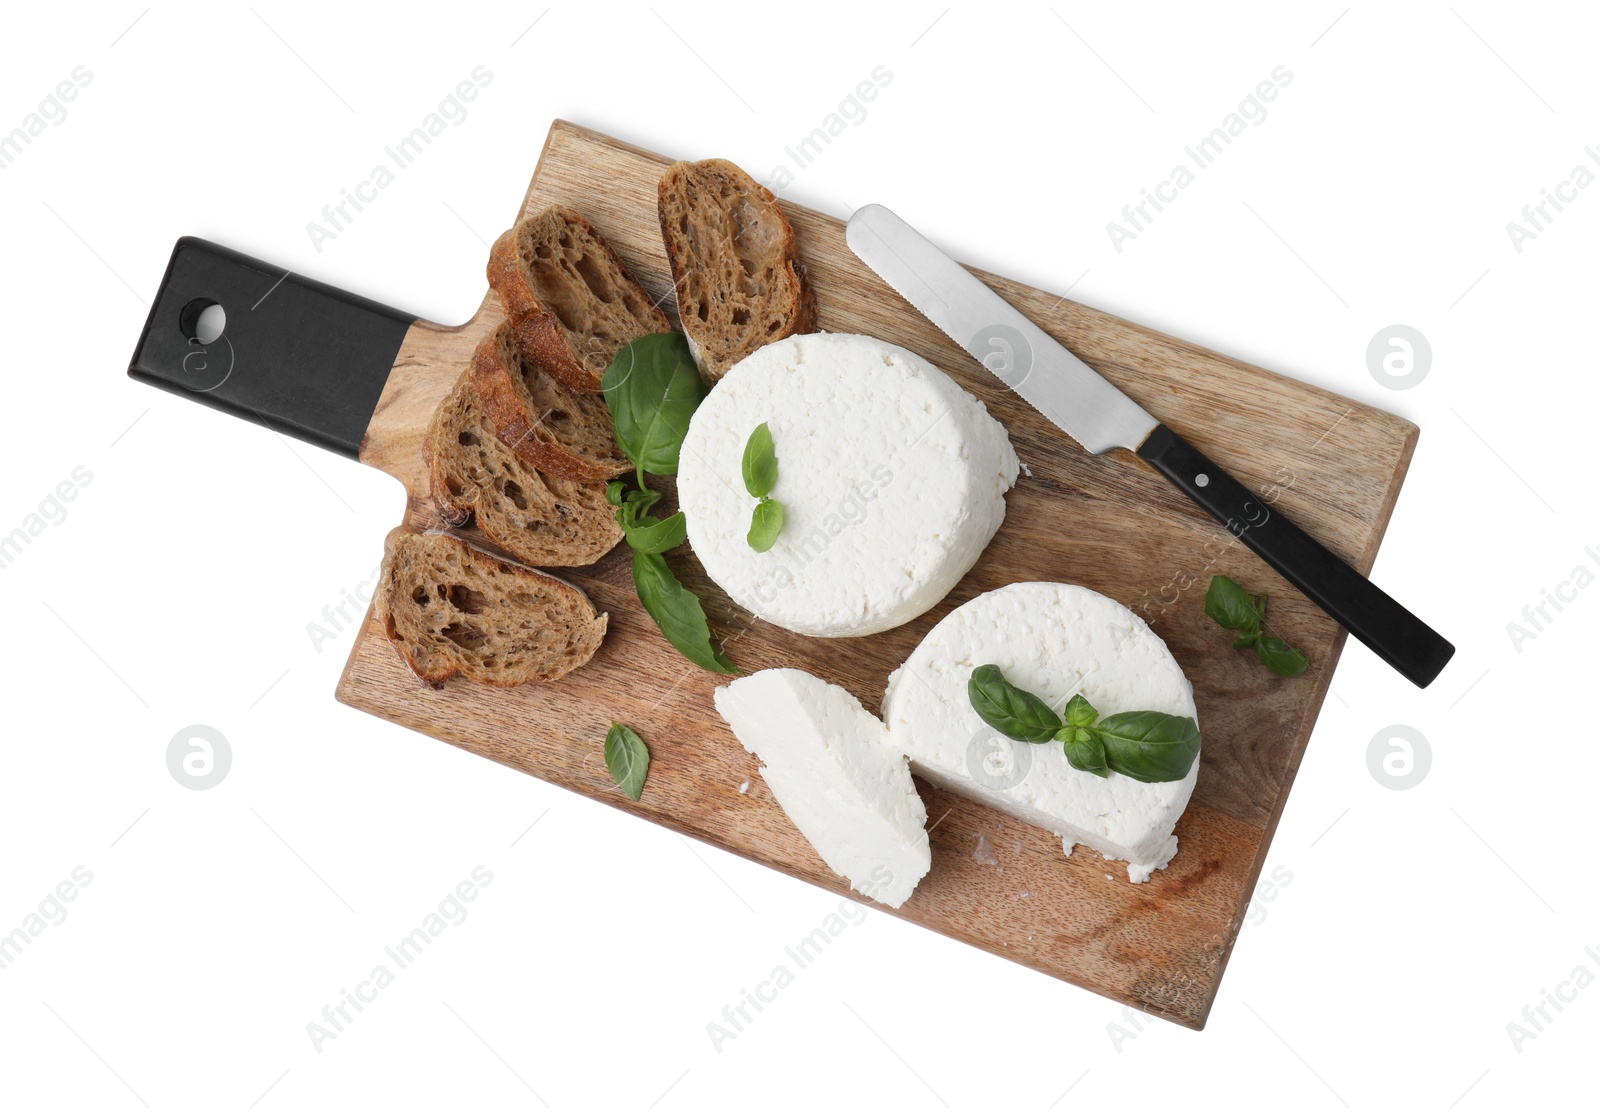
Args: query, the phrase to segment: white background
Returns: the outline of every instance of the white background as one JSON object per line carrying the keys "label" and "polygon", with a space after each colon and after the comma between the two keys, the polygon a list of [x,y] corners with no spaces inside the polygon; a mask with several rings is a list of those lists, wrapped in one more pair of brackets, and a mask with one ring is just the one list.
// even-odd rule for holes
{"label": "white background", "polygon": [[[34,5],[7,10],[0,81],[0,132],[11,129],[80,64],[94,76],[68,110],[0,173],[8,375],[0,535],[18,526],[79,465],[93,480],[0,576],[9,622],[0,836],[0,931],[18,924],[80,864],[94,879],[0,975],[0,1108],[8,1112],[275,1112],[868,1110],[1007,1112],[1185,1109],[1484,1113],[1590,1095],[1600,989],[1586,987],[1519,1053],[1506,1026],[1581,965],[1600,976],[1600,908],[1593,883],[1597,589],[1587,589],[1520,649],[1506,629],[1600,544],[1593,502],[1595,246],[1600,188],[1587,189],[1518,253],[1505,227],[1600,145],[1592,72],[1597,23],[1578,6],[1402,5],[941,5],[551,6],[501,7],[386,4],[368,11],[266,0],[259,6]],[[1418,692],[1353,643],[1342,661],[1266,866],[1293,877],[1245,926],[1206,1031],[1127,1019],[1118,1005],[872,912],[719,1054],[705,1029],[838,905],[829,895],[334,703],[350,631],[315,648],[306,626],[371,572],[403,496],[385,476],[129,381],[123,373],[175,237],[196,233],[447,324],[467,318],[482,296],[485,247],[514,214],[551,118],[566,117],[673,156],[734,158],[762,179],[878,65],[893,75],[867,113],[797,176],[788,197],[835,214],[882,200],[962,258],[1407,416],[1424,432],[1374,574],[1461,649],[1434,687]],[[305,229],[478,64],[494,76],[469,112],[320,253]],[[429,950],[319,1054],[305,1028],[479,864],[494,880]],[[1105,228],[1280,64],[1294,74],[1269,111],[1120,253]],[[227,736],[234,765],[217,788],[188,791],[167,773],[168,740],[198,722]],[[1413,790],[1388,790],[1368,771],[1368,742],[1393,723],[1415,727],[1431,744],[1432,768]],[[1368,372],[1367,343],[1393,323],[1420,328],[1434,351],[1425,381],[1397,392]]]}

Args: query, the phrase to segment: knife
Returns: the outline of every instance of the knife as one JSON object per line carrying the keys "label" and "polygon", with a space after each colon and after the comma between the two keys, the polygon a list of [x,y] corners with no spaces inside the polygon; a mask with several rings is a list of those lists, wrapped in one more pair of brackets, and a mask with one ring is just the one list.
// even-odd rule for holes
{"label": "knife", "polygon": [[1097,455],[1118,447],[1134,451],[1331,616],[1416,686],[1427,687],[1450,660],[1456,649],[1436,631],[1257,496],[1082,361],[886,207],[874,204],[857,209],[847,224],[848,247],[899,294],[1040,413],[1088,451]]}

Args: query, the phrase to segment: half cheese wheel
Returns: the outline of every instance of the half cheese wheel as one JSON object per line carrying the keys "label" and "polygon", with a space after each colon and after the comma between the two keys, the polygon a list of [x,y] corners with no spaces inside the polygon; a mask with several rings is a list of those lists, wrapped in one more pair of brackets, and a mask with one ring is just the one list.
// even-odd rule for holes
{"label": "half cheese wheel", "polygon": [[1137,883],[1167,864],[1178,848],[1173,829],[1195,786],[1199,762],[1180,781],[1144,783],[1113,771],[1106,779],[1071,767],[1059,742],[1032,744],[1007,740],[984,723],[972,708],[967,685],[974,668],[996,663],[1009,682],[1038,696],[1059,714],[1073,695],[1081,693],[1102,716],[1142,710],[1196,718],[1192,687],[1165,644],[1140,617],[1116,601],[1084,587],[1057,583],[1013,583],[970,600],[940,621],[889,680],[882,707],[892,747],[910,757],[912,770],[932,783],[983,802],[1062,836],[1067,854],[1075,843],[1084,843],[1110,859],[1127,861],[1129,878]]}

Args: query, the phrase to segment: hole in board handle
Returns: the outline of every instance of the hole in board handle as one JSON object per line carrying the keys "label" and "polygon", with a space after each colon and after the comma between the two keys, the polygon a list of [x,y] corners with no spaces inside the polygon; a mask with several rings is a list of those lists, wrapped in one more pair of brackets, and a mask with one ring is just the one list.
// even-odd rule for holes
{"label": "hole in board handle", "polygon": [[225,332],[226,314],[222,305],[213,299],[200,297],[190,301],[180,313],[179,327],[184,338],[193,343],[205,346],[217,340]]}

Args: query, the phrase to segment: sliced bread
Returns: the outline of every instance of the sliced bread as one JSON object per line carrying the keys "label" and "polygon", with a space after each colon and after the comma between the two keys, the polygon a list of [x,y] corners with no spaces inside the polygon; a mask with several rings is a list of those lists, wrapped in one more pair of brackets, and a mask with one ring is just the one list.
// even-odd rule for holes
{"label": "sliced bread", "polygon": [[772,193],[728,160],[673,163],[660,179],[658,209],[662,234],[675,285],[680,320],[706,383],[715,383],[734,363],[770,342],[816,329],[816,307],[795,235]]}
{"label": "sliced bread", "polygon": [[492,542],[531,566],[586,566],[604,556],[624,535],[606,498],[604,481],[575,481],[543,475],[512,452],[500,439],[485,417],[469,377],[464,375],[434,416],[426,440],[432,495],[438,512],[446,522],[456,527],[475,517],[479,530]]}
{"label": "sliced bread", "polygon": [[492,557],[451,536],[399,528],[389,535],[374,605],[391,642],[420,679],[437,688],[458,673],[475,682],[504,687],[557,679],[587,662],[599,648],[607,627],[607,615],[597,613],[582,591],[545,573]]}
{"label": "sliced bread", "polygon": [[526,357],[510,322],[502,324],[479,344],[473,355],[470,378],[485,416],[501,441],[526,463],[549,475],[579,481],[606,480],[629,471],[631,464],[615,443],[610,413],[602,397],[579,393],[542,371],[542,367]]}
{"label": "sliced bread", "polygon": [[492,248],[488,269],[489,283],[498,295],[525,351],[544,371],[578,392],[599,394],[602,375],[623,345],[642,335],[672,330],[671,324],[593,226],[579,214],[565,206],[555,205],[521,222],[500,237]]}

